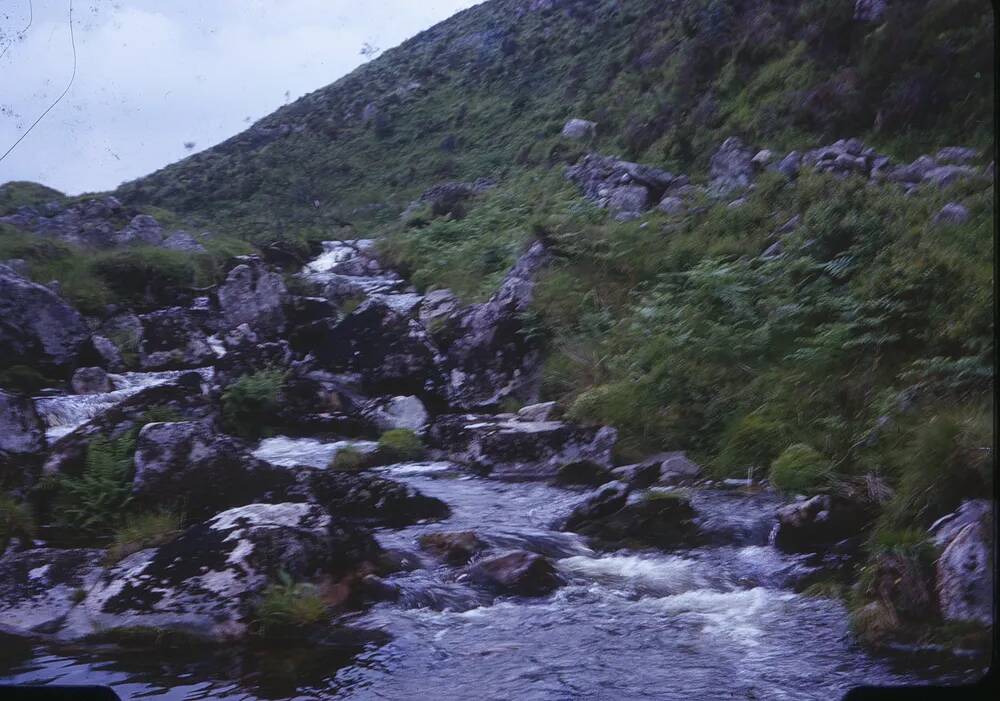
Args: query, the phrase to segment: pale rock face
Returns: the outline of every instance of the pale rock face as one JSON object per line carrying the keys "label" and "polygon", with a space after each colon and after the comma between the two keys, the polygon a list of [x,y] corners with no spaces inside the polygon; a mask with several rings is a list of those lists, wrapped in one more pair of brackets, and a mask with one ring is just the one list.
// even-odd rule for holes
{"label": "pale rock face", "polygon": [[722,197],[748,188],[752,182],[755,170],[753,162],[754,152],[747,148],[739,137],[728,137],[712,157],[710,164],[710,178],[709,191],[717,196]]}
{"label": "pale rock face", "polygon": [[43,425],[30,398],[0,390],[0,465],[3,465],[4,458],[31,455],[42,451],[45,446],[45,439]]}
{"label": "pale rock face", "polygon": [[592,138],[596,134],[597,123],[583,119],[573,118],[566,122],[561,134],[565,138],[573,140],[584,140]]}
{"label": "pale rock face", "polygon": [[936,566],[936,589],[942,616],[949,621],[974,621],[987,625],[992,624],[994,583],[993,578],[993,502],[986,500],[970,500],[963,503],[956,512],[945,517],[931,527],[932,540],[942,550]]}
{"label": "pale rock face", "polygon": [[363,412],[368,419],[381,431],[396,429],[408,429],[419,433],[424,431],[429,421],[429,415],[423,403],[416,396],[400,396],[381,400],[375,400]]}
{"label": "pale rock face", "polygon": [[230,329],[246,324],[260,333],[271,334],[279,332],[283,327],[285,322],[282,306],[287,296],[287,291],[281,274],[269,271],[260,259],[251,256],[244,258],[244,262],[232,269],[218,289],[218,298],[226,329]]}
{"label": "pale rock face", "polygon": [[0,620],[6,626],[25,632],[52,633],[59,628],[76,605],[74,597],[76,591],[89,588],[95,584],[101,572],[105,551],[97,549],[59,550],[55,549],[34,549],[21,552],[9,553],[0,559]]}

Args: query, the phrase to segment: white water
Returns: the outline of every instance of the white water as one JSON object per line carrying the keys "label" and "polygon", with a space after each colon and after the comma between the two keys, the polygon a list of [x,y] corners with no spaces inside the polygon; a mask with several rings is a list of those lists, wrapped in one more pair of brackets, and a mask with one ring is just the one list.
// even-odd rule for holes
{"label": "white water", "polygon": [[46,434],[47,440],[51,443],[66,435],[104,411],[117,405],[146,388],[170,383],[186,373],[195,372],[201,375],[204,381],[209,381],[215,371],[211,368],[203,368],[195,370],[180,370],[144,373],[134,372],[108,375],[114,389],[110,392],[86,395],[67,395],[34,398],[36,410],[47,426]]}
{"label": "white water", "polygon": [[327,468],[338,453],[346,448],[351,448],[363,454],[369,454],[377,450],[377,443],[370,441],[351,440],[331,441],[323,441],[307,438],[293,439],[281,436],[263,440],[253,454],[257,458],[281,467],[306,466],[320,468]]}

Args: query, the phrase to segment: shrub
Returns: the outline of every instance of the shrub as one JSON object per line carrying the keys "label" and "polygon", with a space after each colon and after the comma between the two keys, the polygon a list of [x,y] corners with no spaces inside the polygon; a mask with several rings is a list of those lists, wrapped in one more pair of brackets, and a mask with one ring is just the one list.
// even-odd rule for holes
{"label": "shrub", "polygon": [[197,270],[189,253],[156,248],[134,247],[99,256],[93,264],[93,271],[117,296],[126,301],[139,304],[147,303],[154,304],[170,302],[176,289],[194,286],[197,276]]}
{"label": "shrub", "polygon": [[6,495],[0,495],[0,553],[4,552],[13,538],[29,540],[35,536],[35,524],[33,515],[28,505],[17,501]]}
{"label": "shrub", "polygon": [[785,431],[780,424],[766,417],[756,414],[751,414],[734,421],[725,432],[721,440],[721,450],[716,461],[717,471],[727,474],[741,473],[748,468],[765,468],[777,457],[785,440]]}
{"label": "shrub", "polygon": [[418,460],[424,455],[424,447],[420,438],[416,433],[408,429],[394,429],[384,432],[378,441],[378,449],[381,457],[390,462],[404,462]]}
{"label": "shrub", "polygon": [[286,572],[281,572],[277,583],[270,585],[264,592],[256,608],[256,622],[258,633],[263,636],[280,634],[289,630],[315,625],[325,620],[328,615],[327,605],[320,596],[315,586],[307,583],[296,583]]}
{"label": "shrub", "polygon": [[99,436],[92,439],[87,448],[84,471],[80,476],[63,476],[58,483],[58,521],[60,525],[72,531],[90,535],[107,535],[121,523],[127,507],[131,501],[131,485],[132,461],[135,449],[135,432],[129,432],[115,439]]}
{"label": "shrub", "polygon": [[140,550],[161,545],[171,541],[179,534],[183,523],[183,515],[168,511],[162,511],[157,513],[142,514],[127,518],[123,526],[116,531],[113,542],[108,551],[107,560],[110,565]]}
{"label": "shrub", "polygon": [[357,471],[365,469],[371,465],[370,457],[353,447],[349,446],[337,451],[330,464],[330,469],[341,471]]}
{"label": "shrub", "polygon": [[275,416],[280,407],[280,399],[285,377],[281,370],[265,370],[255,373],[242,376],[230,385],[222,395],[222,407],[223,423],[226,430],[234,434],[247,438],[257,438],[271,431]]}
{"label": "shrub", "polygon": [[778,458],[772,463],[769,478],[771,485],[784,491],[800,493],[808,493],[822,490],[827,484],[830,477],[832,468],[828,459],[810,446],[803,444],[793,444],[784,450]]}

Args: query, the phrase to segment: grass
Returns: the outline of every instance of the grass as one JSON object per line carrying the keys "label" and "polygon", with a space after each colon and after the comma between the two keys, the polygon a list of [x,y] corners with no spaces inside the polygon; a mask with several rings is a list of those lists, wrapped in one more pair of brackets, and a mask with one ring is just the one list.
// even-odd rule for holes
{"label": "grass", "polygon": [[113,543],[109,548],[106,559],[107,564],[113,564],[132,554],[151,547],[157,547],[173,540],[181,531],[184,519],[181,514],[168,511],[163,511],[155,513],[141,514],[126,518],[124,524],[115,532]]}
{"label": "grass", "polygon": [[36,531],[35,519],[31,510],[27,504],[17,501],[7,495],[0,494],[0,553],[4,552],[13,539],[29,540],[34,538]]}
{"label": "grass", "polygon": [[371,465],[371,459],[365,454],[353,447],[347,446],[337,451],[330,464],[330,469],[341,471],[353,472],[365,469]]}
{"label": "grass", "polygon": [[280,407],[280,398],[285,379],[284,371],[273,369],[244,375],[228,386],[222,395],[222,405],[223,425],[227,431],[244,438],[258,438],[270,432],[276,423],[276,415]]}
{"label": "grass", "polygon": [[278,635],[316,625],[327,619],[329,615],[328,608],[315,586],[305,583],[296,583],[284,572],[279,575],[279,581],[270,585],[264,592],[255,609],[255,621],[258,633],[263,636]]}
{"label": "grass", "polygon": [[422,458],[425,451],[422,441],[414,431],[407,429],[393,429],[383,433],[378,442],[378,453],[380,458],[390,463],[415,461]]}
{"label": "grass", "polygon": [[809,445],[801,444],[793,444],[787,448],[772,463],[768,478],[771,485],[783,491],[804,494],[808,494],[823,491],[828,485],[832,470],[829,460]]}

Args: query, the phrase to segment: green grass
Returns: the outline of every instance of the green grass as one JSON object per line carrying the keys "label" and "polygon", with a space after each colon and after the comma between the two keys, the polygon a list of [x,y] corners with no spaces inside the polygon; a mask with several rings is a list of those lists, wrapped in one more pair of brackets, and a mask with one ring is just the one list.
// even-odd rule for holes
{"label": "green grass", "polygon": [[393,429],[383,433],[378,442],[378,453],[380,458],[387,462],[407,462],[421,459],[425,451],[422,441],[414,431],[407,429]]}
{"label": "green grass", "polygon": [[223,425],[228,432],[247,438],[258,438],[272,431],[276,422],[276,414],[280,407],[281,392],[284,385],[285,373],[277,369],[262,371],[242,376],[227,387],[222,396],[222,405]]}
{"label": "green grass", "polygon": [[783,491],[802,494],[807,494],[823,491],[828,487],[832,469],[828,459],[809,445],[801,444],[793,444],[784,450],[772,463],[768,478],[772,486]]}
{"label": "green grass", "polygon": [[136,552],[147,548],[159,546],[171,541],[180,533],[184,520],[181,514],[168,511],[140,514],[126,518],[123,525],[115,532],[113,542],[108,551],[106,560],[108,564],[113,564]]}
{"label": "green grass", "polygon": [[296,583],[285,573],[281,573],[279,581],[271,585],[264,591],[255,611],[255,623],[258,633],[263,636],[279,635],[317,625],[327,619],[329,615],[328,608],[315,586],[307,583]]}
{"label": "green grass", "polygon": [[350,472],[359,471],[371,466],[371,461],[370,457],[355,448],[348,446],[337,451],[330,464],[330,469],[338,471],[345,471]]}

